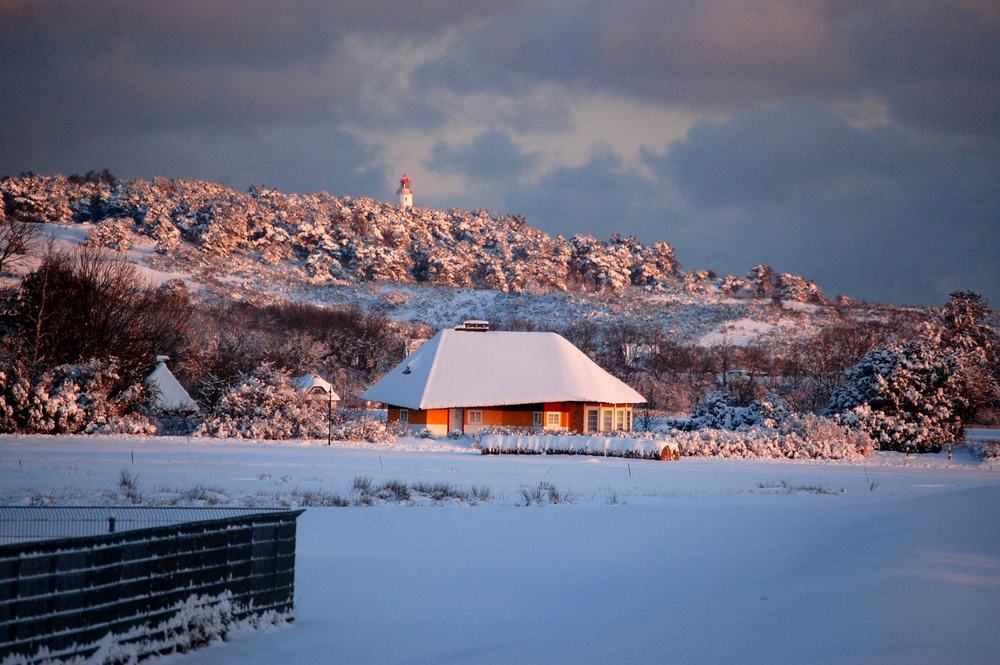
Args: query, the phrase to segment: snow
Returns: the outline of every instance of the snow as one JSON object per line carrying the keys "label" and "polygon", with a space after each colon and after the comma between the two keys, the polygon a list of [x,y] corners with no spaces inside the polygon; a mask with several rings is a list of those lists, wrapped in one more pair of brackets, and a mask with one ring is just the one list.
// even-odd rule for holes
{"label": "snow", "polygon": [[[1000,637],[994,626],[1000,590],[1000,465],[976,460],[958,449],[954,456],[883,453],[852,462],[761,461],[684,458],[676,462],[556,455],[482,456],[468,442],[401,439],[398,445],[328,446],[312,442],[242,442],[159,437],[5,436],[0,438],[0,492],[4,503],[110,501],[122,466],[138,474],[140,492],[153,499],[201,484],[208,500],[253,502],[254,497],[292,497],[292,489],[350,493],[353,478],[489,487],[493,498],[482,505],[423,499],[371,507],[309,508],[299,520],[296,571],[296,620],[185,655],[171,655],[153,661],[170,665],[289,663],[845,663],[995,663]],[[521,508],[523,493],[544,483],[558,490],[561,500]]]}
{"label": "snow", "polygon": [[361,395],[362,399],[414,409],[474,407],[571,401],[581,402],[638,403],[646,401],[641,395],[600,367],[563,337],[555,333],[541,332],[472,332],[444,329],[420,347]]}
{"label": "snow", "polygon": [[792,300],[782,300],[781,303],[782,307],[808,313],[814,313],[820,310],[823,307],[814,303],[801,302]]}
{"label": "snow", "polygon": [[717,329],[701,335],[697,340],[697,346],[708,347],[726,343],[732,346],[745,346],[759,337],[775,330],[779,327],[773,324],[744,318],[727,324]]}

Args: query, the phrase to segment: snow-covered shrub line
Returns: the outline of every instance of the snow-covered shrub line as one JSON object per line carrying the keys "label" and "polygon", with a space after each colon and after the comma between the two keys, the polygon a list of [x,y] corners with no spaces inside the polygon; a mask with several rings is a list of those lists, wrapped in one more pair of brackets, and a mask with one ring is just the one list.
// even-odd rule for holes
{"label": "snow-covered shrub line", "polygon": [[587,455],[651,459],[676,459],[678,451],[676,444],[662,440],[600,436],[520,435],[502,435],[488,434],[480,438],[479,444],[483,454],[556,454]]}
{"label": "snow-covered shrub line", "polygon": [[985,460],[990,460],[1000,458],[1000,440],[989,440],[983,439],[979,440],[968,441],[963,444],[975,457]]}
{"label": "snow-covered shrub line", "polygon": [[325,404],[303,400],[292,384],[290,374],[267,363],[248,373],[241,373],[231,384],[222,390],[216,403],[194,428],[192,436],[203,437],[280,440],[303,438],[324,440],[329,437],[339,441],[364,441],[372,443],[390,443],[395,441],[398,429],[365,412],[335,410],[331,416]]}
{"label": "snow-covered shrub line", "polygon": [[872,454],[874,446],[870,438],[862,432],[841,427],[829,419],[809,414],[788,419],[778,429],[756,426],[737,431],[706,428],[691,432],[674,432],[670,439],[678,446],[682,456],[703,456],[737,458],[770,458],[856,460]]}

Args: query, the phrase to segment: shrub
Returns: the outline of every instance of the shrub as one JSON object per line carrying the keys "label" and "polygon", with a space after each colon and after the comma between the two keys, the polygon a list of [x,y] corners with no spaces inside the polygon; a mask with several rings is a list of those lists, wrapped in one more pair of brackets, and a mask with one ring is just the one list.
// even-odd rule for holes
{"label": "shrub", "polygon": [[33,382],[13,371],[0,372],[0,431],[54,434],[67,433],[86,433],[91,434],[116,433],[153,434],[157,429],[149,420],[145,412],[148,401],[148,394],[143,383],[120,389],[123,381],[117,362],[93,360],[85,363],[60,365],[45,372]]}

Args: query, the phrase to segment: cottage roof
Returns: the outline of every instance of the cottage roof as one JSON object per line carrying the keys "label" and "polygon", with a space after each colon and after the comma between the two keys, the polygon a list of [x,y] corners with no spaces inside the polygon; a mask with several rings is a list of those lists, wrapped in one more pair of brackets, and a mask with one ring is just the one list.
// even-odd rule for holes
{"label": "cottage roof", "polygon": [[197,405],[163,362],[159,362],[153,371],[146,379],[147,384],[155,390],[154,401],[154,406],[165,411],[198,411]]}
{"label": "cottage roof", "polygon": [[333,400],[340,400],[341,398],[334,390],[332,384],[324,379],[319,375],[315,373],[311,373],[292,379],[291,383],[296,387],[298,393],[311,394],[314,388],[320,388],[325,395],[331,395]]}
{"label": "cottage roof", "polygon": [[476,407],[570,401],[614,403],[638,403],[646,401],[640,394],[604,370],[562,336],[546,332],[475,332],[444,329],[419,348],[360,396],[364,399],[414,409]]}

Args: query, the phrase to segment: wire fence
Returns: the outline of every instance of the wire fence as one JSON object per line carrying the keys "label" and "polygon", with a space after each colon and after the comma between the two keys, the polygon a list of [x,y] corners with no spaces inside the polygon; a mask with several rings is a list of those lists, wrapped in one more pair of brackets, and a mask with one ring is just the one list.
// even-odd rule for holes
{"label": "wire fence", "polygon": [[287,511],[282,508],[206,507],[52,507],[0,506],[0,545],[46,540],[100,535],[153,527],[238,517],[255,514],[265,514]]}
{"label": "wire fence", "polygon": [[191,648],[224,634],[228,627],[255,615],[273,622],[293,618],[296,520],[303,510],[239,508],[210,508],[0,507],[0,528],[10,542],[0,545],[0,662],[18,662],[30,665],[91,657],[102,648],[123,649],[136,657]]}

